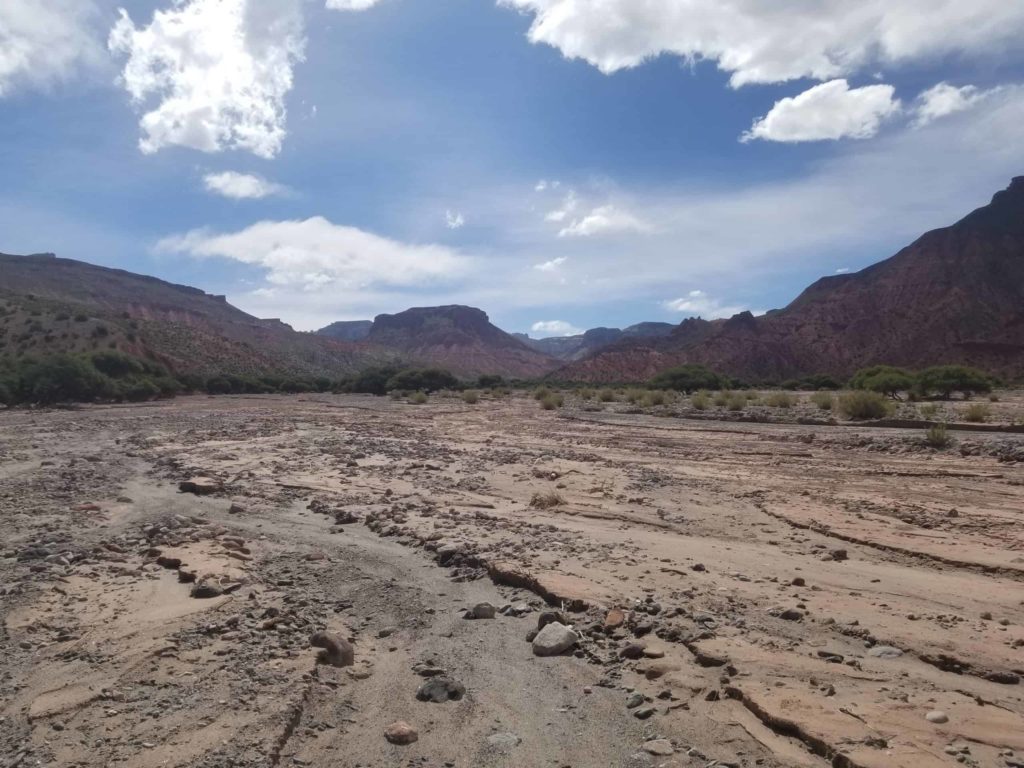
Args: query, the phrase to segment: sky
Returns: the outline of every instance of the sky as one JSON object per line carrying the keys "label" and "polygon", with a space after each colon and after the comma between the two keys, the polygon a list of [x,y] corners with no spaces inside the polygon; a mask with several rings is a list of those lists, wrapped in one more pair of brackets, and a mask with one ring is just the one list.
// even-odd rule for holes
{"label": "sky", "polygon": [[807,284],[824,275],[857,270],[889,256],[927,230],[953,223],[1024,172],[1024,2],[993,0],[527,0],[1,0],[0,28],[0,253],[47,252],[196,286],[260,317],[279,317],[301,331],[417,306],[458,303],[481,307],[499,327],[537,337],[570,334],[592,327],[762,312],[789,304]]}

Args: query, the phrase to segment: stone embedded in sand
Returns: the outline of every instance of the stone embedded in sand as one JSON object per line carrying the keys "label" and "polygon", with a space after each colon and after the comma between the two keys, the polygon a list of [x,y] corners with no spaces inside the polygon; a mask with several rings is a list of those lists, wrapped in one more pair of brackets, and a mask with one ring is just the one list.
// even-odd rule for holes
{"label": "stone embedded in sand", "polygon": [[671,742],[666,739],[657,739],[645,742],[642,746],[643,750],[653,755],[662,756],[668,756],[674,754],[674,748]]}
{"label": "stone embedded in sand", "polygon": [[317,659],[319,663],[325,664],[336,667],[348,667],[354,665],[354,648],[348,641],[336,634],[323,631],[313,634],[309,641],[311,646],[323,649],[318,654]]}
{"label": "stone embedded in sand", "polygon": [[619,651],[619,656],[628,659],[638,659],[642,657],[647,644],[643,642],[629,642],[622,646],[622,647]]}
{"label": "stone embedded in sand", "polygon": [[192,493],[198,495],[208,495],[218,492],[222,487],[220,481],[212,478],[202,476],[198,476],[182,482],[179,485],[179,491],[187,493]]}
{"label": "stone embedded in sand", "polygon": [[223,589],[217,584],[210,582],[204,582],[193,587],[190,594],[192,598],[201,599],[209,599],[219,597],[223,594]]}
{"label": "stone embedded in sand", "polygon": [[404,721],[398,721],[386,727],[384,733],[386,740],[391,743],[397,745],[406,745],[414,743],[418,740],[418,733],[414,728]]}
{"label": "stone embedded in sand", "polygon": [[837,561],[844,561],[848,559],[848,554],[846,548],[839,548],[837,549],[833,549],[830,553],[832,560]]}
{"label": "stone embedded in sand", "polygon": [[532,645],[534,654],[538,656],[554,656],[559,655],[574,647],[578,640],[577,635],[568,627],[558,622],[552,622],[545,625],[533,640]]}
{"label": "stone embedded in sand", "polygon": [[156,560],[156,564],[164,568],[172,570],[178,569],[182,564],[182,560],[178,558],[163,556],[159,556]]}
{"label": "stone embedded in sand", "polygon": [[604,631],[611,631],[620,627],[625,623],[625,615],[623,611],[617,608],[609,611],[606,615],[603,625]]}
{"label": "stone embedded in sand", "polygon": [[949,719],[947,714],[941,711],[936,710],[927,713],[924,718],[933,724],[942,724],[947,723]]}
{"label": "stone embedded in sand", "polygon": [[465,619],[494,619],[496,614],[496,608],[492,604],[484,602],[476,605],[466,613]]}
{"label": "stone embedded in sand", "polygon": [[877,645],[868,650],[868,655],[875,658],[888,659],[895,659],[901,657],[904,652],[900,649],[891,646],[883,645]]}
{"label": "stone embedded in sand", "polygon": [[542,630],[546,625],[552,623],[558,623],[564,625],[568,623],[567,620],[561,612],[557,611],[545,611],[540,613],[538,617],[537,628],[538,631]]}
{"label": "stone embedded in sand", "polygon": [[516,734],[509,732],[502,732],[493,734],[487,738],[488,744],[495,749],[504,750],[512,749],[521,743],[521,738]]}
{"label": "stone embedded in sand", "polygon": [[417,691],[416,696],[417,700],[438,703],[442,703],[452,700],[459,700],[465,695],[465,687],[460,683],[448,677],[440,676],[429,679],[423,683]]}

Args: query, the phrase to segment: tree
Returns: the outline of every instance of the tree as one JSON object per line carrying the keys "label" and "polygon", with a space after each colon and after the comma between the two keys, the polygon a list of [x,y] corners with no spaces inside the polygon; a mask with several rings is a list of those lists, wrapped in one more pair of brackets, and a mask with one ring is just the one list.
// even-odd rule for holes
{"label": "tree", "polygon": [[387,390],[410,390],[432,392],[444,389],[458,388],[460,384],[459,380],[446,370],[434,368],[426,369],[413,369],[402,371],[391,377],[387,384]]}
{"label": "tree", "polygon": [[727,386],[728,382],[720,375],[701,365],[693,364],[688,364],[666,370],[656,376],[649,382],[649,386],[655,389],[666,389],[684,392],[688,394],[694,391],[703,389],[714,390],[721,389]]}
{"label": "tree", "polygon": [[858,371],[851,380],[850,385],[852,389],[867,390],[883,394],[895,400],[901,400],[900,393],[911,390],[916,384],[915,375],[906,370],[886,365],[877,365]]}
{"label": "tree", "polygon": [[973,394],[990,392],[992,388],[991,379],[984,373],[976,369],[964,366],[954,365],[932,367],[924,370],[918,376],[918,385],[923,394],[937,393],[943,399],[949,399],[953,392],[961,392],[965,400],[970,398]]}

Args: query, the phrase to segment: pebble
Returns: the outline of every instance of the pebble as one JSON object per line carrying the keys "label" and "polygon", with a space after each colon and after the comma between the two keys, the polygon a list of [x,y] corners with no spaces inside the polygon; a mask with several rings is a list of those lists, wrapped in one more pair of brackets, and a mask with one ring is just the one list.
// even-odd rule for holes
{"label": "pebble", "polygon": [[401,745],[407,745],[418,741],[418,733],[414,728],[404,721],[398,721],[386,727],[384,733],[386,740],[392,744]]}
{"label": "pebble", "polygon": [[653,755],[662,756],[668,756],[673,754],[675,750],[671,742],[666,739],[656,739],[645,742],[642,746],[643,750]]}
{"label": "pebble", "polygon": [[930,722],[936,724],[940,724],[947,723],[949,719],[947,713],[936,710],[927,713],[924,718]]}

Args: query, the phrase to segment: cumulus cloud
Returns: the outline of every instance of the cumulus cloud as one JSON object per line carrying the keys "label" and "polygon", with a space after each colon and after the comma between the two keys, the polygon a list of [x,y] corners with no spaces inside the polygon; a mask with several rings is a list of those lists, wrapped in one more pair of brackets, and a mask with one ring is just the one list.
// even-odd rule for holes
{"label": "cumulus cloud", "polygon": [[534,15],[528,39],[558,48],[565,57],[585,60],[606,73],[633,67],[661,54],[677,55],[691,61],[710,60],[731,75],[731,85],[780,82],[806,77],[825,81],[866,69],[955,55],[982,58],[1009,52],[1019,55],[1019,41],[1024,35],[1024,3],[1003,0],[862,0],[853,3],[848,0],[778,0],[769,3],[762,0],[643,0],[500,0],[502,4]]}
{"label": "cumulus cloud", "polygon": [[803,142],[846,138],[863,139],[873,137],[878,131],[882,121],[900,112],[901,104],[894,96],[894,88],[890,85],[874,85],[850,89],[846,80],[838,79],[813,87],[794,97],[785,98],[775,103],[767,115],[755,121],[751,129],[740,137],[742,142],[758,139],[780,142]]}
{"label": "cumulus cloud", "polygon": [[746,311],[747,307],[736,305],[728,305],[700,290],[692,290],[686,296],[664,302],[664,307],[670,311],[685,314],[689,317],[700,317],[707,319],[727,318],[744,311]]}
{"label": "cumulus cloud", "polygon": [[554,272],[563,264],[567,261],[567,257],[561,256],[563,257],[557,257],[545,262],[534,265],[533,269],[543,272]]}
{"label": "cumulus cloud", "polygon": [[135,103],[146,110],[139,123],[143,133],[139,147],[149,154],[174,144],[210,153],[226,149],[244,149],[267,159],[279,153],[286,134],[285,96],[292,89],[294,64],[303,58],[304,39],[301,0],[177,0],[169,9],[155,11],[151,23],[137,27],[124,9],[107,42],[112,52],[128,56],[120,81]]}
{"label": "cumulus cloud", "polygon": [[916,115],[914,123],[916,127],[921,127],[937,119],[972,108],[984,99],[996,92],[998,89],[983,91],[971,85],[960,87],[953,86],[945,82],[941,82],[920,94],[917,99],[915,107]]}
{"label": "cumulus cloud", "polygon": [[287,188],[257,175],[226,171],[226,172],[206,174],[203,179],[205,188],[211,192],[232,199],[259,199],[286,192]]}
{"label": "cumulus cloud", "polygon": [[579,202],[574,190],[570,190],[559,208],[552,210],[545,216],[545,220],[549,222],[558,223],[563,221],[577,209]]}
{"label": "cumulus cloud", "polygon": [[376,5],[381,0],[326,0],[326,8],[336,10],[355,11],[366,10]]}
{"label": "cumulus cloud", "polygon": [[468,258],[443,246],[406,244],[352,227],[334,224],[321,216],[304,220],[284,221],[262,221],[238,232],[223,234],[197,230],[164,239],[157,246],[157,252],[186,254],[198,257],[218,257],[260,267],[267,271],[267,280],[272,286],[313,291],[329,288],[337,291],[416,286],[444,281],[460,274],[468,267]]}
{"label": "cumulus cloud", "polygon": [[576,327],[566,321],[556,320],[550,321],[541,321],[534,323],[531,327],[531,332],[540,337],[557,337],[572,336],[582,334],[583,330]]}
{"label": "cumulus cloud", "polygon": [[20,88],[45,88],[70,78],[83,68],[94,68],[102,61],[103,50],[94,31],[98,15],[96,5],[90,0],[3,0],[0,4],[0,98]]}
{"label": "cumulus cloud", "polygon": [[445,215],[446,227],[453,230],[461,229],[466,223],[465,218],[461,212],[448,210]]}
{"label": "cumulus cloud", "polygon": [[559,232],[559,237],[586,237],[633,232],[645,232],[650,230],[650,226],[634,215],[613,205],[605,205],[594,209],[587,215],[574,221]]}

